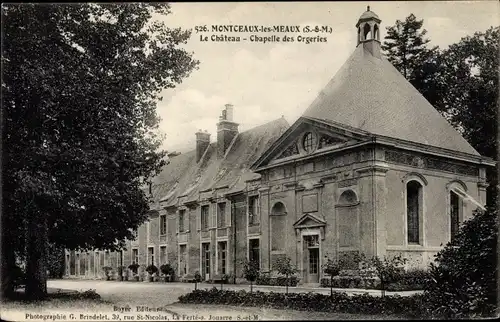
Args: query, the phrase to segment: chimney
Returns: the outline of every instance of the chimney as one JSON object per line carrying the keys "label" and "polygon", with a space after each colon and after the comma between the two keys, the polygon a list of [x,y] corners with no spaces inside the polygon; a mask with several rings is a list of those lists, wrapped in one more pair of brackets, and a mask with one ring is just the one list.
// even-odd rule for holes
{"label": "chimney", "polygon": [[199,162],[204,153],[208,147],[210,143],[210,134],[206,131],[204,132],[203,133],[201,129],[196,133],[195,132],[196,138],[196,162]]}
{"label": "chimney", "polygon": [[233,106],[230,104],[226,104],[225,108],[222,112],[217,125],[217,155],[219,159],[223,158],[229,146],[234,138],[238,133],[238,124],[233,121]]}

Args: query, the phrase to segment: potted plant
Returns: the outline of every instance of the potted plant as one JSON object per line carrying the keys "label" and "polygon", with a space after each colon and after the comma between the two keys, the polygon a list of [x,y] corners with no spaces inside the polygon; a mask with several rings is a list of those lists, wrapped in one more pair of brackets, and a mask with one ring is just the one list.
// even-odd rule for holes
{"label": "potted plant", "polygon": [[106,280],[110,280],[111,278],[112,267],[106,266],[105,266],[101,269],[103,269],[105,277],[106,277]]}
{"label": "potted plant", "polygon": [[196,271],[194,276],[195,286],[195,290],[197,290],[197,283],[201,282],[202,278],[202,277],[199,271]]}
{"label": "potted plant", "polygon": [[327,259],[326,263],[323,266],[324,273],[330,276],[330,284],[331,294],[329,295],[333,296],[333,281],[334,277],[339,275],[340,271],[340,266],[338,262],[331,259]]}
{"label": "potted plant", "polygon": [[146,269],[146,271],[148,274],[147,278],[149,282],[152,282],[154,279],[154,275],[155,277],[159,270],[158,269],[154,264],[150,264]]}
{"label": "potted plant", "polygon": [[253,290],[253,284],[257,279],[259,277],[260,269],[258,263],[254,261],[245,261],[244,264],[244,276],[246,280],[250,282],[250,291],[252,294]]}
{"label": "potted plant", "polygon": [[135,281],[139,281],[138,271],[139,267],[139,265],[135,262],[128,266],[128,268],[131,273],[131,275]]}
{"label": "potted plant", "polygon": [[164,281],[166,282],[170,282],[173,281],[174,272],[174,268],[169,264],[167,263],[160,266],[160,270],[164,277]]}

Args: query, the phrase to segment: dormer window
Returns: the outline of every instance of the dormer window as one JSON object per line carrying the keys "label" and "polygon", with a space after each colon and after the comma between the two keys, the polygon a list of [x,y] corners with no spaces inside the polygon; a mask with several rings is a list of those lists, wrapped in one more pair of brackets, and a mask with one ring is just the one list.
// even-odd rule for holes
{"label": "dormer window", "polygon": [[303,147],[306,152],[309,153],[315,150],[317,143],[316,136],[311,132],[309,132],[305,134],[303,140]]}

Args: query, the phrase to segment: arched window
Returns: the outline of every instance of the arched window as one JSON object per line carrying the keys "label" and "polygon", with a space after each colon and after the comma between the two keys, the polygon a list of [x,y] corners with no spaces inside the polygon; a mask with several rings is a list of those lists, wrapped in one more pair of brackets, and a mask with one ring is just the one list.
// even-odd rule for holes
{"label": "arched window", "polygon": [[367,40],[372,39],[371,28],[369,24],[365,24],[364,29],[363,27],[364,40]]}
{"label": "arched window", "polygon": [[407,240],[409,244],[420,244],[420,223],[422,208],[422,185],[418,181],[412,180],[407,183],[406,188],[407,210]]}
{"label": "arched window", "polygon": [[344,247],[352,248],[356,249],[359,245],[359,230],[358,207],[355,206],[359,204],[357,196],[355,192],[351,190],[346,190],[340,195],[337,205],[337,218],[338,224],[339,246]]}
{"label": "arched window", "polygon": [[373,38],[377,40],[379,40],[379,30],[378,25],[375,25],[374,28],[374,33],[373,37],[374,36]]}
{"label": "arched window", "polygon": [[286,241],[286,208],[282,202],[276,202],[273,206],[271,212],[270,220],[271,226],[270,224],[271,232],[271,250],[276,251],[280,251],[285,249]]}
{"label": "arched window", "polygon": [[462,207],[462,201],[459,195],[453,191],[450,191],[450,222],[451,226],[450,229],[450,233],[451,241],[453,241],[459,229],[460,217],[460,211]]}

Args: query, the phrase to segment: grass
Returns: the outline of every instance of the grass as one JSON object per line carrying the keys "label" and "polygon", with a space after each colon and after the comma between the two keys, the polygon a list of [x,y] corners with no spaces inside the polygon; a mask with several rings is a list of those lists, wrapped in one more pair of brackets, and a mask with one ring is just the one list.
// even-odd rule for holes
{"label": "grass", "polygon": [[60,310],[80,310],[84,311],[89,310],[101,310],[105,309],[109,310],[111,302],[103,300],[101,298],[94,290],[90,290],[82,292],[58,290],[49,290],[48,294],[46,299],[38,301],[28,301],[24,299],[24,291],[20,289],[15,295],[13,299],[2,301],[2,310],[9,311],[44,311],[57,309]]}

